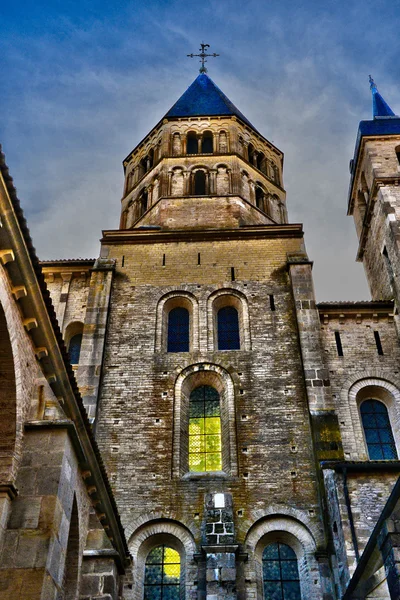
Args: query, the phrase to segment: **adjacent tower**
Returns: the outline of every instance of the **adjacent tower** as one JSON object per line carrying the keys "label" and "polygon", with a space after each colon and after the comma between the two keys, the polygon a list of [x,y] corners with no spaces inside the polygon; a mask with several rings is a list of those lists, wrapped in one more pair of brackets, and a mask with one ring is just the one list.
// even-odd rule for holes
{"label": "adjacent tower", "polygon": [[353,216],[359,241],[357,260],[363,262],[373,300],[395,299],[397,308],[399,310],[400,294],[399,284],[395,277],[400,273],[399,235],[400,193],[400,117],[396,116],[378,91],[374,81],[370,78],[371,89],[373,98],[373,120],[360,121],[354,156],[350,164],[351,178],[349,194],[348,214]]}

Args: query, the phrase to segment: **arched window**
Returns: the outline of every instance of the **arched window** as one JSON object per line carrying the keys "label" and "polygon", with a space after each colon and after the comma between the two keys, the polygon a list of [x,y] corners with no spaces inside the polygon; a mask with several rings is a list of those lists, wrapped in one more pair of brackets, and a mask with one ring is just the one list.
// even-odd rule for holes
{"label": "arched window", "polygon": [[69,348],[68,348],[70,359],[71,364],[75,365],[79,363],[80,354],[82,341],[82,334],[80,333],[75,335],[71,338],[71,339],[69,343]]}
{"label": "arched window", "polygon": [[400,165],[400,145],[396,147],[395,150],[397,158],[397,159]]}
{"label": "arched window", "polygon": [[259,186],[257,184],[256,188],[255,193],[256,191],[256,207],[265,212],[264,199],[264,193],[263,189]]}
{"label": "arched window", "polygon": [[187,146],[186,148],[187,154],[198,154],[198,141],[197,134],[194,132],[189,132],[187,135]]}
{"label": "arched window", "polygon": [[180,596],[180,583],[181,571],[180,556],[178,552],[174,549],[164,545],[160,545],[152,549],[147,557],[145,565],[144,592],[144,600],[179,600]]}
{"label": "arched window", "polygon": [[263,578],[264,600],[301,600],[301,596],[298,567],[296,554],[290,546],[279,542],[267,545],[263,552],[262,558]]}
{"label": "arched window", "polygon": [[238,317],[238,312],[234,306],[225,306],[220,308],[217,314],[218,347],[218,350],[240,350],[239,318]]}
{"label": "arched window", "polygon": [[260,152],[257,156],[257,168],[264,173],[266,173],[266,161],[265,156],[264,154]]}
{"label": "arched window", "polygon": [[213,153],[213,136],[212,132],[205,132],[202,137],[201,150],[202,153]]}
{"label": "arched window", "polygon": [[361,404],[360,411],[370,460],[393,460],[398,458],[394,439],[387,409],[384,403],[373,399],[368,399]]}
{"label": "arched window", "polygon": [[168,323],[167,346],[167,352],[189,352],[189,311],[185,308],[181,307],[177,307],[170,310],[168,314]]}
{"label": "arched window", "polygon": [[205,172],[201,170],[197,170],[194,174],[194,195],[205,195],[206,193],[206,176]]}
{"label": "arched window", "polygon": [[148,207],[148,194],[147,190],[144,189],[141,193],[139,200],[139,204],[140,216],[146,212]]}
{"label": "arched window", "polygon": [[189,470],[193,472],[222,471],[222,444],[220,398],[216,389],[210,386],[203,385],[194,389],[190,394],[189,403]]}
{"label": "arched window", "polygon": [[252,165],[254,162],[254,148],[252,144],[249,144],[248,147],[248,160]]}

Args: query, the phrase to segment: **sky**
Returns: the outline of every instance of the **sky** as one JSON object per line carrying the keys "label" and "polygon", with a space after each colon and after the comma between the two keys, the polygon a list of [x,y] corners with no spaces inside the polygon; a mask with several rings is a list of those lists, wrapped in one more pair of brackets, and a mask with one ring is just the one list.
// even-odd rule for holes
{"label": "sky", "polygon": [[314,261],[314,278],[318,301],[370,299],[362,265],[355,262],[357,241],[352,218],[346,216],[349,171],[359,120],[370,119],[372,104],[367,75],[372,74],[382,95],[396,114],[400,114],[400,3],[392,0],[326,0],[320,3],[313,0],[201,0],[91,1],[23,0],[3,5],[0,26],[1,85],[0,104],[0,140],[40,259],[98,257],[101,229],[118,228],[123,181],[122,160],[157,123],[197,76],[199,64],[185,55],[198,52],[200,42],[210,43],[210,51],[221,55],[208,61],[208,74],[263,135],[284,152],[284,178],[290,222],[304,224],[306,246],[310,259]]}

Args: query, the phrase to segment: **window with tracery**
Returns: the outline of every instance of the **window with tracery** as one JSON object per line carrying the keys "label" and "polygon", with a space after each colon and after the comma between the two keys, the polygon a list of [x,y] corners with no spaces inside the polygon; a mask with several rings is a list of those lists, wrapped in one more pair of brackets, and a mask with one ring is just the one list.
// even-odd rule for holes
{"label": "window with tracery", "polygon": [[175,307],[169,311],[168,316],[167,348],[167,352],[189,352],[190,325],[190,320],[189,311],[183,307]]}
{"label": "window with tracery", "polygon": [[147,557],[145,567],[144,592],[144,600],[179,600],[180,596],[180,581],[181,571],[180,556],[178,552],[172,548],[164,545],[160,545],[152,549]]}
{"label": "window with tracery", "polygon": [[368,399],[361,404],[360,410],[364,432],[370,460],[396,460],[398,457],[393,434],[387,409],[384,403],[373,399]]}
{"label": "window with tracery", "polygon": [[240,350],[240,344],[239,321],[238,312],[234,306],[226,306],[219,309],[217,315],[218,348],[218,350]]}
{"label": "window with tracery", "polygon": [[279,542],[267,545],[263,552],[262,559],[263,578],[264,600],[301,600],[301,595],[298,566],[296,554],[290,546]]}
{"label": "window with tracery", "polygon": [[220,399],[219,394],[216,389],[210,386],[201,386],[196,388],[191,392],[189,402],[189,471],[196,472],[218,471],[222,470],[222,443],[221,422]]}

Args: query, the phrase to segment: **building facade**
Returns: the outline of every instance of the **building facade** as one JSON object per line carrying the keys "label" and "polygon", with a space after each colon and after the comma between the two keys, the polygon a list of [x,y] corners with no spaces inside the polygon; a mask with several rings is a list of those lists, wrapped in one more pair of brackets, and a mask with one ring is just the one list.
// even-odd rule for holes
{"label": "building facade", "polygon": [[261,135],[203,71],[185,93],[124,161],[125,178],[119,230],[104,230],[98,260],[37,261],[5,162],[2,167],[2,224],[0,235],[3,376],[1,469],[0,598],[168,600],[182,599],[215,600],[329,600],[356,598],[400,598],[398,512],[400,461],[399,230],[400,122],[371,82],[374,119],[360,123],[351,173],[348,212],[354,219],[359,245],[357,259],[364,263],[372,301],[315,303],[311,263],[305,249],[302,225],[289,223],[283,179],[283,153]]}

